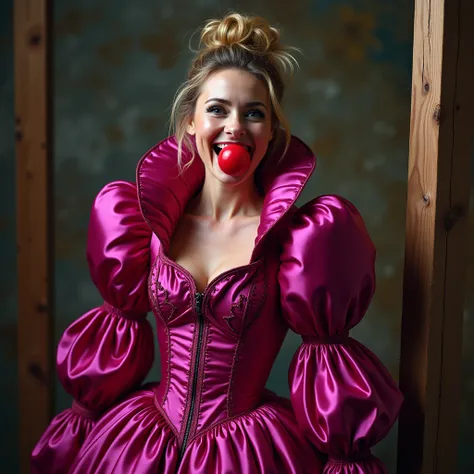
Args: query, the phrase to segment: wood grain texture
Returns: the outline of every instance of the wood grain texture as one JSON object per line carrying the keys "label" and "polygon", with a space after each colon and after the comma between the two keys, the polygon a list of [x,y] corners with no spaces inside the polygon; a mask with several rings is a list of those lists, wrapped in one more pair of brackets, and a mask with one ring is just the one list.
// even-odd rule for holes
{"label": "wood grain texture", "polygon": [[400,371],[400,385],[405,397],[399,421],[398,456],[398,472],[403,474],[418,473],[456,473],[459,411],[462,334],[467,249],[470,158],[474,125],[472,84],[474,39],[471,28],[474,17],[472,0],[415,0],[411,122],[409,156],[405,264]]}
{"label": "wood grain texture", "polygon": [[52,318],[52,259],[53,255],[52,234],[52,192],[51,165],[52,143],[50,52],[50,0],[14,0],[14,33],[16,154],[17,160],[17,226],[18,268],[18,351],[20,430],[20,464],[22,473],[30,473],[29,462],[31,451],[49,422],[53,412],[53,395],[52,372],[53,365]]}

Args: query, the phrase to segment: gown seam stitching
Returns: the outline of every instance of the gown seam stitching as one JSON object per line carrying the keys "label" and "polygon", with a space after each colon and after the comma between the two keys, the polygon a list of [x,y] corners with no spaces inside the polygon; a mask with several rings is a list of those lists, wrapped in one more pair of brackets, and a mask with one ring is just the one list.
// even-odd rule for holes
{"label": "gown seam stitching", "polygon": [[167,424],[178,440],[179,436],[179,432],[169,418],[166,412],[160,404],[158,400],[155,391],[154,398],[154,403],[156,408],[161,415],[164,419]]}
{"label": "gown seam stitching", "polygon": [[270,409],[275,416],[277,416],[274,411],[273,407],[267,402],[265,405],[260,405],[246,410],[240,413],[228,417],[223,420],[215,422],[198,433],[196,433],[188,439],[188,443],[187,446],[189,447],[192,441],[210,431],[216,427],[220,425],[231,421],[241,417],[249,415],[252,412],[256,412],[263,409],[267,410]]}
{"label": "gown seam stitching", "polygon": [[[206,370],[205,369],[207,365],[208,361],[208,352],[210,344],[210,326],[209,321],[204,318],[203,338],[204,350],[202,357],[202,366],[201,371],[198,375],[196,389],[199,395],[199,403],[197,409],[196,417],[191,427],[191,431],[197,431],[199,424],[199,419],[201,415],[203,402],[204,390],[203,391]],[[208,300],[206,304],[209,304]]]}
{"label": "gown seam stitching", "polygon": [[238,352],[240,351],[242,336],[241,336],[238,341],[235,348],[233,356],[232,363],[230,370],[229,379],[229,383],[227,397],[227,417],[230,417],[233,410],[233,389],[235,374],[235,370],[236,364],[238,360]]}
{"label": "gown seam stitching", "polygon": [[[150,272],[149,285],[149,295],[151,296],[153,308],[154,308],[159,318],[163,321],[163,325],[166,333],[167,339],[167,360],[166,383],[164,392],[163,397],[162,404],[166,403],[169,391],[171,375],[172,354],[171,347],[171,338],[167,322],[164,317],[158,305],[157,298],[157,290],[156,283],[158,280],[160,272],[158,269],[158,263],[159,255],[157,255],[154,262],[152,271]],[[152,281],[156,276],[156,282]],[[154,292],[153,290],[153,286],[155,286]]]}
{"label": "gown seam stitching", "polygon": [[[183,442],[186,430],[186,421],[188,418],[191,405],[192,390],[191,390],[189,385],[190,381],[190,373],[194,370],[195,364],[199,362],[195,359],[197,348],[197,341],[198,337],[197,322],[198,321],[194,322],[193,334],[193,338],[191,346],[190,357],[190,366],[188,371],[185,372],[188,377],[187,382],[186,397],[185,402],[180,411],[181,421],[182,419],[179,440],[179,445]],[[193,307],[193,303],[191,303],[191,308]],[[188,442],[189,445],[189,439]]]}

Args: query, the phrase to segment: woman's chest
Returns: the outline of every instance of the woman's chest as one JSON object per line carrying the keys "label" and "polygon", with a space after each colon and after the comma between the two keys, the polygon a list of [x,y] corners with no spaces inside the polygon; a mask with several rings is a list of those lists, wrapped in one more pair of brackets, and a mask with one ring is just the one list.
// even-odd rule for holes
{"label": "woman's chest", "polygon": [[249,264],[229,269],[219,274],[200,292],[196,286],[193,275],[186,269],[169,258],[160,246],[157,257],[151,269],[149,280],[149,295],[153,311],[161,323],[169,327],[176,327],[195,323],[198,317],[197,298],[201,301],[200,307],[202,315],[207,322],[220,329],[229,336],[239,338],[247,326],[259,319],[277,314],[275,306],[277,299],[276,272],[271,266],[269,259],[263,257]]}
{"label": "woman's chest", "polygon": [[168,254],[171,260],[187,270],[192,277],[199,292],[204,290],[217,276],[235,268],[244,266],[250,262],[259,223],[259,219],[255,218],[242,219],[234,224],[227,224],[213,225],[208,222],[190,218],[182,220],[174,233],[171,247]]}

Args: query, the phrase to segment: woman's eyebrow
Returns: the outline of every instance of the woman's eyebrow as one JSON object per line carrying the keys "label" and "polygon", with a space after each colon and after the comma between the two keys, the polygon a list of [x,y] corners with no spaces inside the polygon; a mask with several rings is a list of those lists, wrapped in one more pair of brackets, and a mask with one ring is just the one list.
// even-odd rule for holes
{"label": "woman's eyebrow", "polygon": [[[225,99],[217,98],[210,98],[205,102],[206,104],[209,102],[213,101],[221,103],[227,105],[232,105],[231,102]],[[267,106],[263,103],[259,101],[253,101],[246,104],[247,107],[260,106],[267,108]]]}

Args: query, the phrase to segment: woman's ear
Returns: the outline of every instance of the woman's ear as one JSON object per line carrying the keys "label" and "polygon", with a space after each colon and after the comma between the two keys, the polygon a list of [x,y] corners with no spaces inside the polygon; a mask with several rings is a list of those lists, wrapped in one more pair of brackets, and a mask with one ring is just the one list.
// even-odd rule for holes
{"label": "woman's ear", "polygon": [[190,120],[187,125],[186,129],[188,134],[194,136],[195,134],[195,125],[193,120]]}
{"label": "woman's ear", "polygon": [[277,122],[276,124],[272,126],[271,130],[271,134],[269,142],[270,142],[276,138],[277,138],[280,130],[279,124]]}
{"label": "woman's ear", "polygon": [[279,122],[276,117],[277,116],[273,116],[272,120],[271,133],[270,139],[269,142],[270,142],[276,138],[278,138],[279,133],[281,129],[280,123]]}

